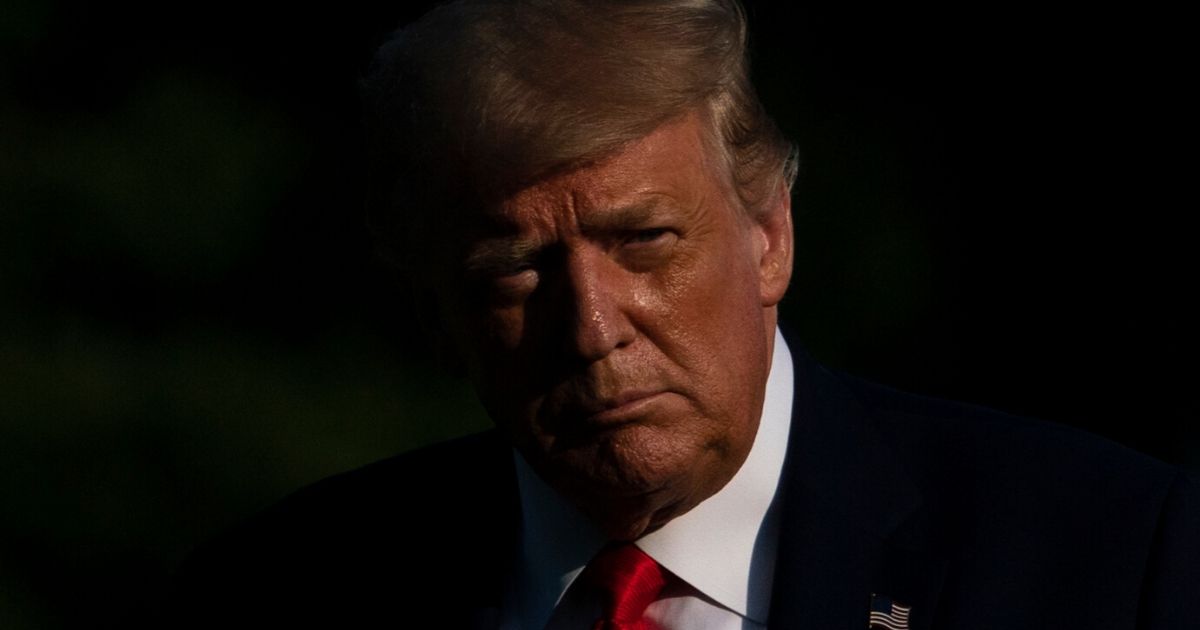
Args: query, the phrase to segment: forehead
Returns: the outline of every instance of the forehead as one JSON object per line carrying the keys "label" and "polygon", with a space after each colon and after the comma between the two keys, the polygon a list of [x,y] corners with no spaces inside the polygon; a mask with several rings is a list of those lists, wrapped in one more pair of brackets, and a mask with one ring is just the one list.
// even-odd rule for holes
{"label": "forehead", "polygon": [[699,115],[692,113],[664,124],[646,136],[630,143],[614,154],[594,163],[546,178],[485,209],[484,222],[487,230],[493,232],[520,232],[563,229],[564,222],[585,229],[590,222],[618,220],[628,222],[669,209],[694,206],[702,199],[727,196],[726,175],[719,169],[704,137],[704,124]]}

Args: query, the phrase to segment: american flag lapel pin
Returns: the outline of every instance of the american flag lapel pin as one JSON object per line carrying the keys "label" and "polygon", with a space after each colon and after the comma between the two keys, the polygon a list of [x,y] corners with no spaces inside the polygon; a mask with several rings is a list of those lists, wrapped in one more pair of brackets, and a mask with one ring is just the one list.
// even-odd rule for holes
{"label": "american flag lapel pin", "polygon": [[868,630],[909,630],[908,620],[911,607],[902,604],[886,596],[872,593],[871,599],[869,623]]}

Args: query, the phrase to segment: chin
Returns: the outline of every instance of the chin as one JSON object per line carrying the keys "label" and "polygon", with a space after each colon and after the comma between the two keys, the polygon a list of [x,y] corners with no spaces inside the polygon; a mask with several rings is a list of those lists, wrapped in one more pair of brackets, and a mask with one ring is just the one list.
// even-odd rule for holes
{"label": "chin", "polygon": [[549,483],[601,526],[611,538],[630,539],[662,526],[672,518],[685,512],[715,492],[728,481],[720,450],[682,440],[674,436],[668,439],[652,429],[643,426],[620,429],[602,440],[548,456],[539,472]]}
{"label": "chin", "polygon": [[673,487],[632,495],[618,495],[606,493],[584,493],[567,490],[563,493],[577,508],[591,519],[611,540],[633,540],[660,527],[672,519],[694,507],[696,502],[685,501]]}
{"label": "chin", "polygon": [[705,452],[703,445],[694,443],[689,436],[681,437],[647,425],[633,424],[607,432],[593,441],[562,453],[563,474],[577,479],[600,493],[626,497],[665,492],[673,488],[683,488],[693,485],[693,477],[713,465],[713,453]]}

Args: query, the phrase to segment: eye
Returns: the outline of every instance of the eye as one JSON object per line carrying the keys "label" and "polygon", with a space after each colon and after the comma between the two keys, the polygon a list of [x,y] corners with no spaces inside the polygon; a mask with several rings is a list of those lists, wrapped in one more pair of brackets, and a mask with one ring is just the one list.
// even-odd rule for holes
{"label": "eye", "polygon": [[651,228],[632,231],[627,237],[624,243],[635,245],[649,244],[663,240],[671,234],[670,230],[666,228]]}
{"label": "eye", "polygon": [[663,227],[632,230],[622,235],[618,251],[621,259],[628,268],[637,271],[649,271],[667,263],[673,258],[674,246],[679,237],[676,231],[670,228]]}
{"label": "eye", "polygon": [[676,236],[671,228],[648,228],[644,229],[636,229],[626,234],[623,244],[627,247],[633,247],[638,248],[650,246],[666,245],[673,241]]}
{"label": "eye", "polygon": [[485,302],[495,304],[508,304],[521,301],[537,287],[539,280],[539,273],[536,265],[532,261],[520,260],[479,259],[464,276],[468,290],[477,298]]}
{"label": "eye", "polygon": [[514,268],[503,274],[494,276],[487,281],[487,292],[490,300],[502,303],[506,303],[520,301],[535,290],[539,281],[539,276],[537,270],[531,266],[525,266]]}

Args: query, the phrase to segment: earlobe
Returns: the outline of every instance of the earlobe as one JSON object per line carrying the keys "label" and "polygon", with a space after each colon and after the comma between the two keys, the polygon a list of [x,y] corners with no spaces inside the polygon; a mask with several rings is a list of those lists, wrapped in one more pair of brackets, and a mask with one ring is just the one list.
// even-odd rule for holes
{"label": "earlobe", "polygon": [[763,307],[775,306],[782,300],[791,278],[793,259],[793,229],[791,213],[791,194],[786,184],[781,183],[769,207],[758,219],[758,227],[761,232],[760,273],[760,293]]}

